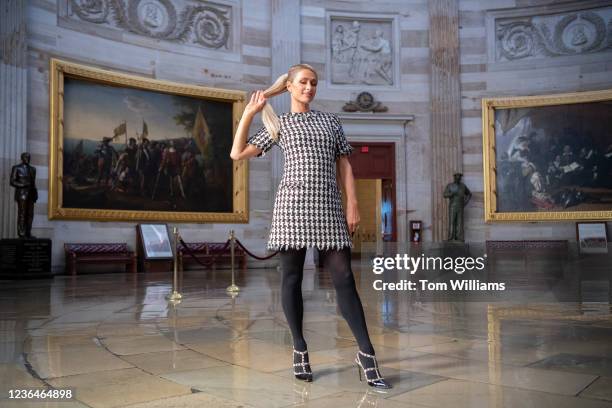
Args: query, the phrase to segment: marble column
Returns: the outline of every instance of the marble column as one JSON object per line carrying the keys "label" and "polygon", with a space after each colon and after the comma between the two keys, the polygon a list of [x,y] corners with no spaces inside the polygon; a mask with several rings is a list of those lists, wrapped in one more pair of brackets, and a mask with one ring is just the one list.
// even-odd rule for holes
{"label": "marble column", "polygon": [[[288,68],[292,65],[300,63],[301,55],[300,10],[300,0],[272,0],[272,28],[271,32],[272,54],[272,76],[270,85],[275,81],[277,77],[287,72]],[[282,157],[278,149],[274,149],[274,153],[272,161],[272,170],[273,192],[275,192],[282,173],[283,164]],[[277,114],[290,111],[290,96],[286,93],[271,99],[271,103]]]}
{"label": "marble column", "polygon": [[[300,0],[272,0],[272,28],[271,32],[272,56],[272,76],[270,84],[274,82],[277,77],[287,72],[290,66],[301,62],[301,33]],[[283,170],[284,162],[282,154],[279,149],[273,149],[271,174],[272,180],[271,199],[273,203]],[[271,99],[271,103],[277,114],[290,111],[290,96],[286,93]],[[309,267],[314,264],[312,254],[308,254],[305,263]]]}
{"label": "marble column", "polygon": [[12,165],[19,163],[21,153],[26,150],[27,98],[27,53],[26,30],[26,0],[5,0],[0,3],[0,150],[0,233],[2,238],[17,238],[16,220],[17,216],[17,208],[13,198],[14,190],[9,184]]}
{"label": "marble column", "polygon": [[446,184],[452,181],[454,172],[462,172],[461,118],[460,114],[461,106],[459,72],[459,30],[458,23],[459,17],[457,0],[429,0],[430,27],[431,79],[430,89],[431,105],[432,175],[432,237],[434,241],[440,241],[447,238],[448,230],[448,204],[443,196],[443,191]]}

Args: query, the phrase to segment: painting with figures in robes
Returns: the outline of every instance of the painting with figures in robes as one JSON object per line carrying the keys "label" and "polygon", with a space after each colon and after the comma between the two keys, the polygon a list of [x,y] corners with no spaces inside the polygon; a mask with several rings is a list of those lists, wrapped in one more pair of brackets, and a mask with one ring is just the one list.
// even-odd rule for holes
{"label": "painting with figures in robes", "polygon": [[[593,93],[581,93],[562,96],[516,98],[510,107],[495,106],[493,113],[488,109],[496,103],[509,104],[509,97],[502,100],[484,100],[483,105],[483,116],[487,121],[485,129],[493,129],[491,133],[485,135],[485,161],[494,172],[486,188],[495,193],[492,197],[496,212],[517,216],[516,220],[533,219],[566,219],[568,214],[577,219],[606,218],[612,209],[612,134],[608,121],[612,114],[612,91],[600,91]],[[589,95],[596,99],[589,101]],[[489,150],[494,145],[494,151]]]}

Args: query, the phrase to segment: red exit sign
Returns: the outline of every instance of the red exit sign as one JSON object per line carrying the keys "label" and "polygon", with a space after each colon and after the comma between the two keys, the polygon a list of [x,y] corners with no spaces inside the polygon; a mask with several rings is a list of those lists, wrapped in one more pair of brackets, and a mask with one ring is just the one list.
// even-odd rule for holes
{"label": "red exit sign", "polygon": [[369,151],[369,147],[367,146],[362,146],[361,149],[361,153],[368,153]]}

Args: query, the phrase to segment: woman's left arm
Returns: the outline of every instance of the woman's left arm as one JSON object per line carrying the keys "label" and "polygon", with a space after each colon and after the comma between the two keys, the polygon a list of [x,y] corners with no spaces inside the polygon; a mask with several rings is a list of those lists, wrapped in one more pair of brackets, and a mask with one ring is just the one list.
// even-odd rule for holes
{"label": "woman's left arm", "polygon": [[337,174],[339,177],[339,187],[343,187],[347,198],[346,217],[350,233],[354,233],[360,221],[360,217],[359,212],[356,194],[355,182],[351,166],[347,155],[343,155],[338,158],[336,162],[337,170]]}

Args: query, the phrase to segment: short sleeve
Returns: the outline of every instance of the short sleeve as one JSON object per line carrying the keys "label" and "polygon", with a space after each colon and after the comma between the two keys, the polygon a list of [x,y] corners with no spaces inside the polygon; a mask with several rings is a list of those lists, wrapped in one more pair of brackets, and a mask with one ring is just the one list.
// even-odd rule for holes
{"label": "short sleeve", "polygon": [[260,128],[255,134],[248,138],[247,144],[252,144],[263,151],[256,157],[262,157],[272,148],[275,143],[271,136],[265,127]]}
{"label": "short sleeve", "polygon": [[336,115],[333,115],[333,122],[335,130],[336,145],[335,154],[337,158],[343,155],[350,155],[354,150],[352,146],[348,142],[346,138],[343,130],[342,125],[339,119]]}

